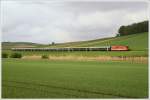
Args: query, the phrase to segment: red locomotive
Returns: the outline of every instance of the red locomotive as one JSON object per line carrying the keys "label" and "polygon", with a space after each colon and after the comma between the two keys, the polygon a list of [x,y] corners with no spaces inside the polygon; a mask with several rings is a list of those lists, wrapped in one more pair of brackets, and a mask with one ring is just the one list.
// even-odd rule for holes
{"label": "red locomotive", "polygon": [[123,46],[120,45],[116,46],[111,46],[111,51],[128,51],[128,49],[129,51],[128,46]]}

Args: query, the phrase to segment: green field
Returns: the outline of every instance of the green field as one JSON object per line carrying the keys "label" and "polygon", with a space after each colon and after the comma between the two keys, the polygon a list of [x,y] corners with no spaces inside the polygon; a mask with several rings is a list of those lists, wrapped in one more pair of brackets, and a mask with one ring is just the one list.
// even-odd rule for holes
{"label": "green field", "polygon": [[61,61],[39,60],[31,60],[11,59],[3,59],[2,62],[2,98],[148,98],[148,64],[140,64],[125,62],[105,62],[87,61],[89,62],[83,61]]}

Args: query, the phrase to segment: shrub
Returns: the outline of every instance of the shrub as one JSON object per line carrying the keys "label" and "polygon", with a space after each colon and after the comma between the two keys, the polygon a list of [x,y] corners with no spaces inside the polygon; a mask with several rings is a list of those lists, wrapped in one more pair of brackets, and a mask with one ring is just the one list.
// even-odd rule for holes
{"label": "shrub", "polygon": [[49,58],[48,55],[42,55],[42,59],[48,59]]}
{"label": "shrub", "polygon": [[2,53],[2,58],[8,58],[8,54],[6,53]]}
{"label": "shrub", "polygon": [[22,56],[22,54],[18,53],[13,53],[11,56],[11,58],[21,58]]}

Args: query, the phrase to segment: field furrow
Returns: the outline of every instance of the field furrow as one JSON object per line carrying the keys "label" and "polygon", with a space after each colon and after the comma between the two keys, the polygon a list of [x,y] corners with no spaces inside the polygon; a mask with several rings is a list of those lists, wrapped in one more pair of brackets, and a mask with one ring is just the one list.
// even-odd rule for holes
{"label": "field furrow", "polygon": [[[39,83],[33,83],[23,82],[13,81],[9,81],[3,80],[3,82],[4,82],[2,86],[6,87],[10,88],[8,87],[16,88],[20,88],[32,90],[43,92],[51,93],[55,93],[53,90],[53,92],[51,91],[47,91],[51,89],[50,88],[56,89],[60,89],[60,91],[63,90],[67,90],[68,92],[68,93],[70,92],[75,92],[73,91],[78,92],[79,92],[91,94],[104,95],[112,96],[120,98],[137,98],[135,97],[126,96],[119,94],[105,93],[104,92],[96,91],[92,91],[77,89],[70,88],[64,87],[59,87],[45,84]],[[64,95],[74,96],[72,97],[78,97],[77,95],[65,94]],[[60,93],[56,92],[57,93],[59,94]],[[14,84],[15,82],[15,86]]]}

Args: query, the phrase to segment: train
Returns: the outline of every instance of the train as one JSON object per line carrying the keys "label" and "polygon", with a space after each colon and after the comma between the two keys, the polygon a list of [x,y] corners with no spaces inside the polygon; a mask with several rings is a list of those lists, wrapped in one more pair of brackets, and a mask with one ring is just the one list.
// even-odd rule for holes
{"label": "train", "polygon": [[118,46],[107,46],[93,47],[70,47],[56,48],[11,48],[12,51],[128,51],[129,50],[128,46],[116,45]]}

